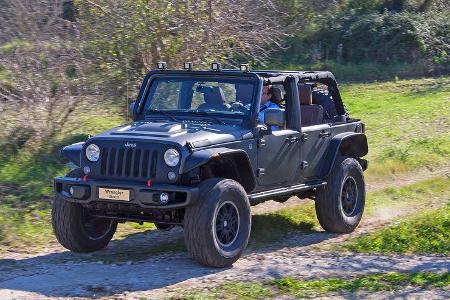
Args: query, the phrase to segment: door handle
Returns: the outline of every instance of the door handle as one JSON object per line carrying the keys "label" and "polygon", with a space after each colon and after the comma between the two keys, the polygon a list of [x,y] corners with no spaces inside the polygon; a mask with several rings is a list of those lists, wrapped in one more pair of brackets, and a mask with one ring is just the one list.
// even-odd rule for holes
{"label": "door handle", "polygon": [[286,141],[289,143],[295,143],[299,141],[299,138],[297,137],[292,136],[287,138],[286,137]]}
{"label": "door handle", "polygon": [[319,136],[322,138],[329,137],[331,136],[331,132],[323,131],[320,133],[319,132]]}

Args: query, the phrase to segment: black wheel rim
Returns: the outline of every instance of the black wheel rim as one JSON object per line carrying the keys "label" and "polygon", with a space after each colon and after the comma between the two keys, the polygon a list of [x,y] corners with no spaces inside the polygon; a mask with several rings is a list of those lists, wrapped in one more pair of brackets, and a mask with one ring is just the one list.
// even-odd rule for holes
{"label": "black wheel rim", "polygon": [[345,215],[351,217],[355,210],[356,210],[358,199],[358,190],[356,180],[352,177],[347,177],[343,184],[341,196],[341,203],[343,211]]}
{"label": "black wheel rim", "polygon": [[113,221],[107,219],[90,216],[89,214],[85,213],[83,220],[83,228],[88,237],[93,240],[97,240],[102,238],[108,234],[111,229]]}
{"label": "black wheel rim", "polygon": [[233,244],[237,237],[239,229],[240,224],[240,220],[238,210],[234,203],[228,201],[222,203],[218,209],[216,214],[215,221],[215,233],[218,244],[223,247],[227,247]]}

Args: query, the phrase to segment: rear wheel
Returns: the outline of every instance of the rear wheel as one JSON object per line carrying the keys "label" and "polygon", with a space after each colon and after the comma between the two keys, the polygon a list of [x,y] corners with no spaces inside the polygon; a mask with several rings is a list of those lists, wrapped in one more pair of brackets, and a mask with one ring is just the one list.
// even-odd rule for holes
{"label": "rear wheel", "polygon": [[206,266],[219,267],[230,266],[240,257],[247,246],[251,228],[251,220],[250,205],[245,191],[241,185],[234,180],[228,179],[213,178],[206,180],[199,185],[199,201],[194,205],[186,209],[184,220],[184,235],[187,248],[192,257],[198,262]]}
{"label": "rear wheel", "polygon": [[[116,231],[117,225],[116,221],[108,219],[94,217],[89,215],[86,209],[79,204],[70,202],[66,200],[57,194],[54,199],[52,210],[52,224],[55,235],[61,245],[70,250],[76,252],[92,252],[102,249],[107,246]],[[82,175],[79,169],[69,172],[68,177],[79,177]]]}
{"label": "rear wheel", "polygon": [[358,226],[363,214],[365,202],[365,185],[362,167],[356,159],[348,157],[344,157],[335,166],[330,175],[326,186],[318,190],[315,204],[316,212],[319,222],[326,231],[338,233],[347,233],[351,232]]}

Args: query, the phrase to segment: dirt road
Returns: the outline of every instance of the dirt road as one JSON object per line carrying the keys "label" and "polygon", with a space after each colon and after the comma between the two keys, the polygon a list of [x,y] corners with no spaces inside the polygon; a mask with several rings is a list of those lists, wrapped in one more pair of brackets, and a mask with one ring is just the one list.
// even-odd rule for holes
{"label": "dirt road", "polygon": [[[166,253],[162,255],[138,256],[129,260],[115,256],[123,250],[129,254],[138,253],[152,245],[169,241],[182,241],[182,229],[176,229],[169,232],[148,231],[144,233],[132,235],[122,240],[114,240],[107,249],[92,255],[81,255],[68,252],[59,247],[53,248],[36,255],[26,255],[14,253],[5,254],[0,259],[0,299],[49,298],[74,297],[138,298],[142,297],[155,298],[166,297],[184,288],[206,288],[230,280],[263,280],[288,276],[307,278],[334,276],[345,276],[393,271],[402,272],[437,271],[450,272],[450,258],[442,256],[396,256],[362,255],[350,253],[338,254],[325,251],[311,251],[312,246],[316,249],[324,245],[336,244],[352,236],[373,230],[403,214],[408,214],[408,209],[383,220],[366,218],[356,232],[349,236],[336,235],[323,232],[306,233],[297,233],[282,241],[271,245],[264,249],[250,250],[230,269],[215,269],[202,267],[193,262],[184,252]],[[293,199],[284,204],[269,203],[255,209],[253,213],[261,213],[298,204],[299,200]],[[443,290],[433,291],[422,291],[410,290],[417,295],[423,295],[427,297],[450,298],[450,291]],[[400,182],[390,182],[394,186],[398,186]]]}

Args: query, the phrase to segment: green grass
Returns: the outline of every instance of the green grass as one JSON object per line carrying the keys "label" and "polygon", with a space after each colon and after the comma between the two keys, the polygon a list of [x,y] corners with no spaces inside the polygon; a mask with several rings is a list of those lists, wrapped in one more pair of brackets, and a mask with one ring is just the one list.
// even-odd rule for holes
{"label": "green grass", "polygon": [[252,216],[252,229],[249,246],[255,248],[264,247],[275,241],[282,239],[291,233],[296,232],[304,232],[306,233],[311,232],[319,225],[316,217],[313,203],[309,202],[295,207],[284,209],[271,213]]}
{"label": "green grass", "polygon": [[[447,108],[450,97],[450,77],[444,77],[366,84],[342,84],[343,97],[353,117],[364,119],[370,146],[369,155],[370,165],[366,173],[368,181],[388,180],[400,173],[411,174],[422,168],[438,168],[450,165],[450,112]],[[21,148],[16,153],[0,157],[0,251],[10,248],[32,249],[44,245],[48,239],[52,239],[49,223],[50,198],[52,197],[52,177],[66,173],[68,168],[58,154],[61,146],[84,139],[89,136],[125,122],[119,112],[124,108],[110,103],[100,107],[87,105],[75,113],[77,118],[71,121],[56,143],[44,151],[39,151]],[[313,230],[317,224],[312,203],[304,206],[254,218],[253,234],[250,245],[255,248],[284,237],[291,232]],[[368,211],[373,203],[384,201],[386,206],[404,205],[404,198],[410,201],[421,201],[427,197],[419,192],[417,197],[411,192],[405,191],[405,195],[400,194],[396,189],[369,196]],[[124,236],[128,232],[134,233],[136,229],[129,225],[122,230]],[[0,140],[0,155],[2,155],[1,146],[4,141]],[[272,224],[269,229],[265,224]],[[377,197],[372,202],[371,197]]]}
{"label": "green grass", "polygon": [[53,192],[53,177],[66,174],[69,169],[65,160],[61,158],[59,152],[62,146],[86,139],[89,134],[95,134],[121,123],[122,118],[118,115],[110,117],[110,109],[103,111],[96,109],[97,116],[85,116],[68,125],[66,132],[62,133],[55,145],[51,145],[44,151],[39,151],[21,148],[16,152],[5,156],[2,147],[4,141],[0,140],[0,252],[10,249],[18,249],[22,252],[31,252],[43,248],[50,240],[54,240],[50,223],[50,202]]}
{"label": "green grass", "polygon": [[343,245],[342,248],[348,250],[356,252],[375,253],[412,253],[416,254],[429,253],[434,253],[450,255],[450,202],[446,207],[421,213],[405,220],[396,225],[387,228],[358,238]]}
{"label": "green grass", "polygon": [[363,291],[367,293],[371,293],[381,291],[393,291],[408,287],[433,288],[444,288],[450,285],[450,273],[430,273],[426,272],[414,273],[400,273],[392,272],[389,273],[366,275],[348,278],[328,278],[313,280],[305,280],[288,277],[276,280],[264,282],[233,282],[224,284],[217,287],[206,290],[196,289],[186,291],[179,291],[179,294],[172,299],[262,299],[281,297],[311,298],[333,294],[352,293]]}
{"label": "green grass", "polygon": [[370,162],[368,173],[369,178],[390,176],[400,173],[411,172],[420,168],[434,169],[450,163],[450,110],[444,108],[449,106],[450,92],[450,77],[407,80],[402,81],[364,84],[352,84],[342,85],[342,96],[353,117],[362,119],[366,125],[366,132],[369,143],[369,153],[368,158]]}
{"label": "green grass", "polygon": [[383,189],[379,191],[371,192],[367,194],[365,210],[365,215],[382,219],[384,214],[388,215],[395,214],[399,211],[409,209],[416,210],[417,208],[425,211],[430,203],[444,204],[448,201],[450,201],[450,180],[446,177],[438,177],[399,187],[391,187]]}

